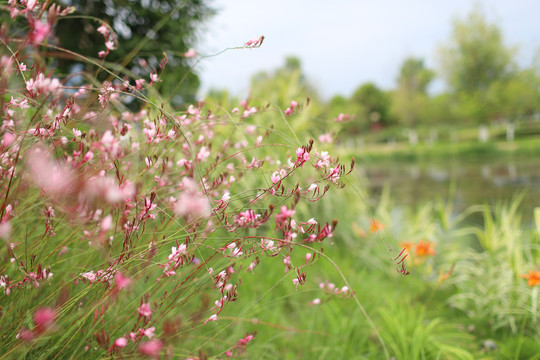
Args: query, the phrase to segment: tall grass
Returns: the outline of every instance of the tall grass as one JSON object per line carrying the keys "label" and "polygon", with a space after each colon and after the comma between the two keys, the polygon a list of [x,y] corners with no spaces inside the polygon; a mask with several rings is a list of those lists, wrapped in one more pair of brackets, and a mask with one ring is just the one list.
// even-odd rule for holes
{"label": "tall grass", "polygon": [[[297,316],[313,316],[304,303],[296,302],[287,313],[280,308],[273,318],[250,320],[256,313],[265,318],[278,303],[290,303],[295,290],[300,292],[310,277],[307,269],[325,260],[340,274],[339,268],[324,254],[322,245],[332,240],[338,223],[332,214],[326,219],[312,206],[344,186],[343,181],[355,163],[344,165],[289,125],[289,118],[299,117],[307,104],[294,102],[284,111],[249,98],[227,109],[202,102],[176,110],[163,100],[171,94],[159,94],[154,87],[167,67],[167,58],[162,59],[159,69],[149,69],[150,79],[140,79],[121,67],[106,62],[106,55],[119,45],[110,26],[96,19],[96,30],[104,36],[104,51],[95,59],[80,57],[54,44],[54,24],[73,11],[45,2],[10,2],[12,23],[6,24],[1,56],[2,118],[1,237],[6,241],[1,263],[2,315],[1,358],[120,358],[127,357],[174,358],[241,357],[266,327],[283,330],[282,334],[322,334],[315,327],[299,328]],[[56,74],[50,49],[74,56],[108,74],[109,80],[101,83],[90,73]],[[354,294],[343,285],[329,291],[329,296],[356,298],[356,309],[364,309]],[[275,352],[279,356],[301,353],[305,346],[301,340]],[[260,47],[263,38],[258,38],[238,48]],[[127,105],[135,99],[143,106],[131,112]],[[84,79],[82,84],[69,85],[75,76]],[[377,349],[387,351],[379,335]]]}
{"label": "tall grass", "polygon": [[[167,68],[149,69],[153,78],[140,79],[101,58],[79,58],[109,74],[112,81],[100,84],[92,73],[57,75],[49,49],[66,52],[53,43],[54,23],[70,13],[47,3],[11,3],[13,21],[7,24],[0,51],[2,92],[0,236],[4,241],[0,265],[0,358],[56,359],[135,358],[247,358],[470,359],[492,354],[513,358],[533,356],[538,339],[538,290],[533,277],[540,261],[539,230],[526,227],[519,218],[518,202],[493,208],[475,207],[457,216],[449,204],[431,201],[416,211],[394,207],[389,192],[378,205],[370,202],[353,163],[333,158],[331,143],[309,140],[327,132],[310,126],[310,116],[319,116],[293,86],[282,83],[280,92],[271,96],[237,100],[226,103],[201,102],[175,110],[153,86]],[[104,50],[113,36],[110,27],[96,19],[96,27],[104,36]],[[484,223],[473,226],[465,222],[480,209]],[[143,106],[131,112],[126,105],[135,97]],[[68,79],[80,75],[85,83],[69,86]],[[262,37],[237,48],[260,47]]]}

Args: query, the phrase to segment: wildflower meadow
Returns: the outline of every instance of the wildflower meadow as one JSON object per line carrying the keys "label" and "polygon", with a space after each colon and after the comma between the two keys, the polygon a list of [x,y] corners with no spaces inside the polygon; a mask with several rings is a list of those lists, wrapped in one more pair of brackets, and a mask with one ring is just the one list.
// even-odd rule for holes
{"label": "wildflower meadow", "polygon": [[[329,129],[338,129],[350,116],[341,113],[323,123],[312,120],[318,104],[290,89],[286,100],[275,101],[275,93],[225,101],[210,98],[177,107],[160,87],[173,63],[164,51],[155,62],[138,60],[139,73],[107,58],[123,45],[109,23],[92,17],[93,33],[100,36],[101,51],[87,57],[59,46],[54,32],[61,21],[79,16],[76,8],[49,1],[13,0],[1,3],[4,21],[0,30],[0,175],[0,359],[449,359],[540,359],[540,241],[539,228],[524,226],[511,203],[495,208],[479,206],[456,215],[447,203],[434,201],[417,210],[395,212],[390,198],[371,204],[361,174],[361,163],[335,145]],[[66,56],[89,66],[68,73],[58,70],[58,60]],[[265,43],[264,35],[246,41],[226,51],[255,51]],[[191,49],[181,54],[195,66],[206,57]],[[473,213],[482,217],[482,225],[471,225],[465,221]]]}

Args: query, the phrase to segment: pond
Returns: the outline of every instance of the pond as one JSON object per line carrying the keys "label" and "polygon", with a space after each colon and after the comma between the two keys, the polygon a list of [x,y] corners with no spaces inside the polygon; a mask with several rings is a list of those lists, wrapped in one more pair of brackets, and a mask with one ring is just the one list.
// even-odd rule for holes
{"label": "pond", "polygon": [[[526,221],[532,220],[534,207],[540,207],[540,158],[495,158],[491,157],[477,158],[453,158],[445,160],[425,160],[421,162],[407,162],[387,161],[376,163],[359,164],[368,180],[371,198],[377,201],[380,197],[385,187],[389,187],[392,200],[396,206],[410,206],[415,207],[429,201],[439,198],[453,201],[455,211],[462,211],[471,205],[488,204],[494,204],[501,201],[508,203],[521,193],[525,193],[521,206],[521,214]],[[454,194],[449,198],[450,189],[455,186]]]}

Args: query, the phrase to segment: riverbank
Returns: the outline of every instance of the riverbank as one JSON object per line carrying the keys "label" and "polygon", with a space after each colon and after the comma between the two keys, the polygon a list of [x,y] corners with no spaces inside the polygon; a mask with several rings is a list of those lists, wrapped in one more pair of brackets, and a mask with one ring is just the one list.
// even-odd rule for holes
{"label": "riverbank", "polygon": [[383,160],[403,161],[412,162],[433,159],[442,159],[466,157],[468,158],[473,157],[479,159],[487,157],[505,157],[536,156],[540,155],[540,137],[534,136],[510,141],[503,140],[482,142],[476,141],[450,142],[420,143],[415,145],[411,145],[406,142],[395,142],[368,144],[354,148],[347,145],[339,147],[339,154],[344,158],[354,157],[364,163],[379,162]]}

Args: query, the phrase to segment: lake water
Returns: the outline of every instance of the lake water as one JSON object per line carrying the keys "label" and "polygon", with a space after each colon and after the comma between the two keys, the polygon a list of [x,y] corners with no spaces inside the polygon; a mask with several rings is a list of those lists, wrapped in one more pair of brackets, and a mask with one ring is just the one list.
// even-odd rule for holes
{"label": "lake water", "polygon": [[521,212],[525,220],[533,220],[533,209],[540,206],[540,158],[513,158],[495,159],[490,157],[483,159],[470,159],[466,158],[417,162],[395,162],[387,161],[375,164],[359,164],[368,179],[371,199],[377,200],[385,187],[389,187],[392,200],[396,206],[415,206],[437,198],[448,199],[451,185],[455,185],[455,191],[452,199],[455,211],[461,211],[472,205],[485,204],[494,204],[498,201],[509,201],[521,192],[526,192],[521,205]]}

